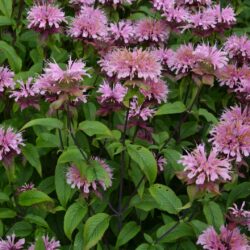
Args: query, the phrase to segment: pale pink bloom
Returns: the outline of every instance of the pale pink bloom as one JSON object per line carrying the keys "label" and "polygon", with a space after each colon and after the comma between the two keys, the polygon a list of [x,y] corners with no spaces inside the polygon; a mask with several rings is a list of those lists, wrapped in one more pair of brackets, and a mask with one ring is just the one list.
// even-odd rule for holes
{"label": "pale pink bloom", "polygon": [[84,5],[90,6],[94,4],[95,0],[70,0],[69,3],[70,3],[77,6],[81,7],[82,6],[86,6]]}
{"label": "pale pink bloom", "polygon": [[243,112],[240,107],[236,107],[226,111],[223,115],[219,122],[211,131],[212,138],[210,140],[218,151],[225,154],[229,157],[236,159],[237,162],[240,162],[244,156],[247,157],[250,155],[250,133],[249,112],[246,108]]}
{"label": "pale pink bloom", "polygon": [[26,191],[31,190],[36,186],[31,182],[32,183],[26,183],[23,185],[18,187],[17,189],[17,193],[19,194]]}
{"label": "pale pink bloom", "polygon": [[132,4],[133,1],[136,1],[134,0],[100,0],[98,1],[102,4],[110,4],[115,6],[119,4]]}
{"label": "pale pink bloom", "polygon": [[165,10],[169,9],[174,8],[175,4],[175,0],[153,0],[153,4],[154,8],[156,8],[158,10]]}
{"label": "pale pink bloom", "polygon": [[175,74],[183,73],[187,73],[191,71],[194,66],[196,62],[196,58],[194,54],[194,49],[192,44],[187,44],[189,45],[181,45],[177,50],[177,51],[172,54],[173,55],[169,57],[167,63],[169,68],[174,71],[177,73]]}
{"label": "pale pink bloom", "polygon": [[179,6],[181,7],[170,8],[165,10],[163,15],[166,19],[166,20],[170,26],[174,27],[178,27],[178,26],[186,24],[186,22],[188,22],[190,14],[188,10],[186,8]]}
{"label": "pale pink bloom", "polygon": [[165,157],[163,156],[158,156],[158,158],[154,152],[153,154],[156,159],[157,165],[157,167],[159,172],[163,172],[165,167],[167,163],[167,161]]}
{"label": "pale pink bloom", "polygon": [[163,42],[167,40],[169,36],[169,32],[168,28],[166,24],[167,23],[162,20],[147,19],[143,19],[138,21],[137,22],[135,25],[135,35],[139,42],[147,41],[158,42]]}
{"label": "pale pink bloom", "polygon": [[165,102],[167,101],[167,97],[169,92],[167,84],[163,81],[159,79],[160,80],[156,81],[149,80],[144,83],[143,88],[140,88],[140,92],[146,97],[150,100],[155,100],[160,104],[161,102]]}
{"label": "pale pink bloom", "polygon": [[149,51],[140,49],[136,49],[132,51],[125,48],[121,49],[117,49],[112,51],[105,55],[105,57],[98,62],[102,68],[102,70],[106,72],[109,77],[117,76],[118,79],[127,79],[125,78],[134,79],[148,79],[157,80],[161,73],[161,65],[159,61],[155,58],[153,53]]}
{"label": "pale pink bloom", "polygon": [[0,250],[15,250],[24,249],[24,246],[23,246],[25,242],[25,239],[20,239],[16,241],[15,234],[10,235],[12,236],[6,236],[6,240],[4,240],[0,238]]}
{"label": "pale pink bloom", "polygon": [[0,92],[5,92],[3,91],[7,88],[13,89],[15,85],[14,82],[13,77],[14,79],[14,73],[11,71],[6,67],[0,67]]}
{"label": "pale pink bloom", "polygon": [[34,79],[32,78],[27,78],[29,79],[25,82],[21,80],[17,81],[19,85],[16,89],[12,91],[10,97],[15,99],[15,103],[16,102],[20,105],[21,109],[22,110],[23,110],[31,106],[39,110],[40,108],[39,103],[39,99],[38,95],[39,93],[38,89],[34,87],[34,83],[33,85]]}
{"label": "pale pink bloom", "polygon": [[185,4],[194,5],[198,5],[198,6],[200,5],[203,6],[201,5],[205,6],[207,5],[208,6],[212,4],[212,0],[182,0]]}
{"label": "pale pink bloom", "polygon": [[194,52],[194,56],[196,57],[196,61],[200,64],[202,64],[201,67],[204,65],[206,67],[210,66],[211,67],[215,70],[222,68],[227,65],[228,61],[228,59],[226,56],[227,54],[223,51],[217,49],[216,45],[212,46],[206,45],[207,44],[202,44],[197,46]]}
{"label": "pale pink bloom", "polygon": [[80,14],[75,17],[70,25],[68,32],[71,37],[81,39],[88,39],[93,40],[91,39],[103,40],[107,35],[107,18],[104,12],[100,9],[87,6],[83,6],[80,12]]}
{"label": "pale pink bloom", "polygon": [[[47,236],[43,236],[42,239],[44,243],[45,249],[46,250],[59,250],[60,244],[60,242],[55,240],[54,238],[50,239],[49,240],[48,234]],[[27,249],[30,250],[35,250],[35,245],[33,244]]]}
{"label": "pale pink bloom", "polygon": [[134,32],[134,27],[131,21],[126,21],[122,20],[117,23],[111,23],[109,29],[108,28],[109,34],[109,36],[112,41],[118,42],[122,42],[126,44],[132,41],[134,38],[135,33]]}
{"label": "pale pink bloom", "polygon": [[127,93],[128,89],[127,87],[123,87],[120,83],[117,83],[111,88],[109,84],[105,81],[104,80],[103,85],[102,83],[97,91],[97,93],[100,93],[101,95],[101,102],[104,102],[108,100],[112,100],[117,102],[120,103],[122,102],[124,98]]}
{"label": "pale pink bloom", "polygon": [[246,95],[246,99],[249,100],[250,98],[250,75],[248,78],[244,79],[240,82],[238,87],[235,90]]}
{"label": "pale pink bloom", "polygon": [[67,183],[72,187],[70,188],[77,188],[83,192],[84,194],[88,194],[92,191],[99,193],[98,192],[98,188],[100,187],[104,190],[105,190],[112,185],[112,171],[108,164],[103,160],[97,157],[93,157],[92,160],[97,162],[106,172],[108,177],[108,182],[105,183],[105,181],[100,179],[91,180],[87,180],[87,177],[82,173],[80,171],[75,165],[71,165],[68,170],[66,174]]}
{"label": "pale pink bloom", "polygon": [[169,60],[170,60],[175,56],[175,52],[171,49],[167,49],[159,48],[160,49],[156,49],[152,50],[152,52],[155,58],[157,58],[158,62],[159,60],[163,66],[167,66],[168,67]]}
{"label": "pale pink bloom", "polygon": [[185,167],[183,171],[187,178],[187,183],[190,184],[196,183],[195,184],[203,186],[203,185],[224,182],[231,180],[230,171],[231,167],[230,162],[226,159],[220,159],[216,150],[212,149],[209,155],[207,155],[204,144],[200,144],[190,153],[183,155],[179,161],[179,163],[183,164]]}
{"label": "pale pink bloom", "polygon": [[32,7],[28,12],[28,17],[27,15],[28,23],[28,28],[33,29],[39,32],[43,32],[54,33],[59,31],[60,24],[63,22],[66,22],[64,12],[59,8],[51,3],[44,3],[44,2],[41,4],[37,4]]}
{"label": "pale pink bloom", "polygon": [[13,129],[13,128],[8,127],[10,128],[4,129],[5,128],[0,128],[0,161],[3,161],[7,167],[8,166],[11,164],[14,157],[15,156],[21,153],[21,151],[20,146],[24,146],[22,135],[21,133],[15,133]]}
{"label": "pale pink bloom", "polygon": [[217,234],[217,233],[214,228],[210,226],[210,227],[205,230],[199,237],[197,243],[198,244],[203,246],[203,249],[212,250],[229,250],[227,249],[234,250],[249,250],[248,240],[244,234],[240,234],[240,232],[238,228],[233,228],[235,229],[231,230],[227,227],[223,226],[220,229],[220,234]]}

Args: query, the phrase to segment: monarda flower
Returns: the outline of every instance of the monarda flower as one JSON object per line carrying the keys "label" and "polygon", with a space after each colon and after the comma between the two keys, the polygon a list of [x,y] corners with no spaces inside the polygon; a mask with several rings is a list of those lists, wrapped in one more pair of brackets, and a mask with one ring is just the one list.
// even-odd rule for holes
{"label": "monarda flower", "polygon": [[73,165],[70,166],[66,174],[67,183],[72,187],[70,188],[77,188],[82,191],[84,195],[88,195],[90,192],[94,192],[98,195],[100,194],[99,193],[98,189],[102,189],[105,190],[111,186],[112,184],[112,171],[108,164],[103,160],[97,157],[93,157],[92,160],[97,162],[102,169],[106,172],[108,180],[99,180],[101,179],[95,180],[88,180],[84,173],[81,173],[80,169],[77,166]]}
{"label": "monarda flower", "polygon": [[13,89],[15,85],[14,82],[13,77],[14,79],[14,73],[7,68],[8,67],[0,67],[0,93],[3,92],[4,92],[4,90],[9,88],[12,89]]}
{"label": "monarda flower", "polygon": [[238,228],[233,228],[235,229],[231,230],[227,227],[223,226],[220,229],[220,234],[217,233],[214,228],[210,226],[200,235],[198,239],[197,244],[202,245],[203,249],[212,250],[248,250],[249,248],[248,241],[245,235],[241,234]]}
{"label": "monarda flower", "polygon": [[146,19],[142,19],[144,20],[139,20],[135,25],[135,35],[136,37],[139,42],[148,41],[159,43],[157,42],[163,42],[167,40],[169,35],[168,26],[167,28],[166,22],[165,22],[162,20]]}
{"label": "monarda flower", "polygon": [[32,183],[26,183],[23,185],[18,187],[17,190],[17,194],[19,194],[26,191],[34,189],[35,185]]}
{"label": "monarda flower", "polygon": [[174,8],[175,4],[176,1],[174,0],[153,0],[153,5],[155,9],[160,10],[164,10],[162,11],[167,10],[173,8]]}
{"label": "monarda flower", "polygon": [[217,151],[222,153],[226,155],[231,158],[235,159],[237,162],[241,162],[243,157],[248,157],[250,154],[250,125],[249,112],[247,108],[243,110],[239,107],[235,107],[237,108],[232,108],[226,111],[221,118],[220,121],[211,131],[212,138],[210,140],[213,144]]}
{"label": "monarda flower", "polygon": [[133,1],[136,1],[134,0],[99,0],[99,3],[106,5],[110,5],[115,6],[125,4],[132,4]]}
{"label": "monarda flower", "polygon": [[216,150],[213,148],[208,156],[206,152],[204,144],[200,144],[190,153],[183,155],[179,161],[179,163],[183,164],[185,168],[184,168],[183,172],[179,174],[179,177],[187,182],[187,184],[196,184],[200,189],[204,190],[206,189],[212,192],[218,193],[218,184],[231,180],[230,171],[231,167],[230,163],[227,159],[223,159],[219,158]]}
{"label": "monarda flower", "polygon": [[90,6],[94,5],[95,0],[70,0],[69,3],[75,6],[79,7],[86,6]]}
{"label": "monarda flower", "polygon": [[91,41],[94,40],[103,40],[107,35],[107,18],[102,10],[87,6],[83,6],[79,14],[75,17],[70,25],[68,32],[71,37],[78,39],[86,39]]}
{"label": "monarda flower", "polygon": [[113,42],[120,44],[127,44],[131,42],[134,38],[135,33],[134,32],[134,27],[132,23],[132,22],[123,20],[116,23],[111,23],[109,28],[108,29],[109,39]]}
{"label": "monarda flower", "polygon": [[28,17],[27,15],[28,23],[28,28],[32,29],[43,34],[48,34],[55,33],[59,32],[61,23],[66,22],[64,12],[59,8],[55,5],[51,3],[45,3],[44,0],[41,4],[37,4],[32,7],[28,12]]}
{"label": "monarda flower", "polygon": [[125,48],[121,49],[117,49],[110,52],[104,56],[104,58],[99,61],[100,66],[101,66],[103,71],[106,72],[109,77],[115,76],[119,79],[142,79],[146,80],[149,79],[153,80],[157,80],[161,73],[161,65],[159,61],[155,58],[153,53],[149,51],[140,49],[136,49],[132,51]]}
{"label": "monarda flower", "polygon": [[[59,250],[60,244],[60,242],[55,240],[54,238],[50,239],[49,240],[48,234],[47,236],[43,236],[42,238],[44,245],[45,249],[48,250]],[[30,250],[35,250],[35,244],[33,244],[27,249]]]}
{"label": "monarda flower", "polygon": [[6,240],[4,240],[0,238],[0,250],[15,250],[24,249],[25,239],[22,239],[16,240],[16,238],[15,234],[10,235],[12,236],[8,236],[7,235]]}
{"label": "monarda flower", "polygon": [[189,5],[194,6],[192,5],[197,6],[208,6],[212,4],[212,0],[180,0],[180,3],[183,2],[183,4]]}
{"label": "monarda flower", "polygon": [[31,78],[27,78],[29,79],[25,82],[21,80],[17,81],[17,82],[19,85],[16,89],[12,91],[10,97],[15,99],[15,103],[16,101],[20,106],[22,111],[23,110],[32,106],[38,110],[40,109],[39,102],[39,91],[35,88],[33,83],[35,79]]}
{"label": "monarda flower", "polygon": [[4,161],[3,162],[6,166],[10,166],[14,157],[19,154],[21,153],[21,151],[20,147],[23,146],[24,146],[22,135],[21,133],[15,133],[13,129],[13,128],[8,127],[10,128],[4,129],[6,128],[0,128],[0,161]]}

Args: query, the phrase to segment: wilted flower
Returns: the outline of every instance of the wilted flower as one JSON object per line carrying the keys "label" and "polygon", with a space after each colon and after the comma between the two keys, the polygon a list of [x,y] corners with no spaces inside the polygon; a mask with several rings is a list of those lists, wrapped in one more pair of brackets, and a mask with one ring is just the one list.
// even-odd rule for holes
{"label": "wilted flower", "polygon": [[17,189],[17,193],[19,194],[26,191],[31,190],[36,186],[32,183],[26,183],[23,185],[18,187]]}
{"label": "wilted flower", "polygon": [[203,249],[212,250],[229,250],[227,249],[234,250],[248,250],[249,248],[248,242],[246,236],[242,234],[240,234],[240,232],[238,228],[233,228],[235,229],[231,230],[227,227],[223,226],[220,229],[220,234],[217,234],[217,233],[214,228],[210,226],[210,227],[205,230],[199,237],[197,243],[198,244],[203,246]]}
{"label": "wilted flower", "polygon": [[16,241],[15,234],[13,234],[10,236],[5,237],[7,238],[6,240],[0,239],[0,250],[16,250],[23,249],[24,246],[23,246],[25,242],[25,239],[20,239]]}
{"label": "wilted flower", "polygon": [[13,89],[15,84],[14,83],[14,79],[13,81],[14,75],[15,74],[6,67],[0,67],[0,92],[5,92],[3,91],[7,88],[9,88]]}
{"label": "wilted flower", "polygon": [[178,163],[185,165],[184,172],[180,174],[180,177],[184,176],[184,178],[188,184],[196,184],[202,189],[206,188],[211,191],[216,191],[215,189],[219,183],[227,181],[231,179],[230,172],[230,167],[231,169],[230,162],[226,159],[220,159],[216,150],[212,149],[209,155],[207,155],[204,144],[199,144],[192,152],[182,156]]}
{"label": "wilted flower", "polygon": [[39,99],[38,95],[39,93],[38,89],[35,88],[33,82],[34,81],[33,78],[27,78],[29,79],[25,82],[21,80],[17,81],[19,83],[19,87],[15,90],[12,91],[10,97],[14,98],[16,103],[17,102],[20,105],[21,109],[22,110],[24,110],[26,108],[31,106],[39,110],[40,109],[39,104]]}
{"label": "wilted flower", "polygon": [[43,2],[42,4],[37,4],[32,7],[28,12],[28,17],[27,15],[28,23],[28,28],[33,29],[38,32],[51,34],[49,33],[55,33],[59,31],[60,25],[62,22],[66,22],[64,12],[59,8],[53,4],[51,3],[47,3]]}
{"label": "wilted flower", "polygon": [[137,23],[135,25],[135,35],[139,42],[147,41],[158,42],[164,42],[168,38],[169,34],[168,28],[166,24],[167,23],[162,20],[146,19],[144,19],[137,21]]}
{"label": "wilted flower", "polygon": [[[48,250],[59,250],[60,244],[60,242],[55,240],[56,239],[52,238],[51,241],[48,236],[47,234],[47,236],[43,236],[42,238],[44,245],[45,249]],[[33,244],[27,249],[30,250],[35,250],[35,245]]]}
{"label": "wilted flower", "polygon": [[10,128],[4,129],[6,128],[0,128],[0,161],[3,161],[7,167],[8,166],[12,163],[13,157],[21,153],[21,151],[20,146],[24,146],[22,135],[21,133],[15,133],[12,128],[8,127]]}
{"label": "wilted flower", "polygon": [[70,25],[68,32],[71,37],[81,39],[87,39],[94,40],[92,39],[103,40],[107,35],[107,18],[102,10],[93,8],[94,7],[83,6],[79,14],[75,17]]}
{"label": "wilted flower", "polygon": [[110,52],[102,59],[99,62],[102,70],[106,72],[109,77],[117,76],[118,79],[127,79],[125,78],[134,79],[132,78],[139,79],[149,79],[156,80],[161,73],[161,65],[159,61],[155,58],[153,53],[149,51],[140,49],[136,49],[132,51],[125,48],[121,49],[117,49]]}

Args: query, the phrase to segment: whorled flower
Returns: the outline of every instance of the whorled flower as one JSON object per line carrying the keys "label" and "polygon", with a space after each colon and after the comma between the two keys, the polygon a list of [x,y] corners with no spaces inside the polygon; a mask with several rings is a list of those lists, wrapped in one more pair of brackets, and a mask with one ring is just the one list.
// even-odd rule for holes
{"label": "whorled flower", "polygon": [[[239,84],[239,86],[234,90],[237,92],[243,95],[247,101],[250,100],[250,76],[248,77],[247,78],[242,80]],[[244,100],[243,97],[242,99]]]}
{"label": "whorled flower", "polygon": [[152,0],[153,5],[155,9],[160,10],[167,10],[175,7],[176,0]]}
{"label": "whorled flower", "polygon": [[31,190],[36,186],[31,182],[32,183],[26,183],[23,185],[18,187],[17,190],[17,194],[19,194],[26,191]]}
{"label": "whorled flower", "polygon": [[52,3],[47,3],[43,1],[40,5],[40,3],[35,4],[28,12],[27,21],[28,19],[28,28],[29,28],[41,33],[48,33],[46,34],[54,33],[58,32],[60,28],[61,23],[66,21],[64,13],[62,10]]}
{"label": "whorled flower", "polygon": [[95,1],[96,0],[70,0],[69,3],[75,6],[81,7],[84,6],[90,6],[94,5]]}
{"label": "whorled flower", "polygon": [[106,38],[107,34],[107,28],[108,30],[107,22],[108,24],[107,18],[104,12],[100,9],[87,6],[83,6],[80,12],[72,21],[69,28],[68,33],[71,37],[78,39],[86,39],[91,41],[94,40],[102,40]]}
{"label": "whorled flower", "polygon": [[163,42],[167,40],[169,35],[168,27],[167,26],[166,22],[162,20],[147,19],[143,19],[138,21],[137,22],[135,25],[135,29],[134,33],[136,38],[139,42],[147,41],[156,42]]}
{"label": "whorled flower", "polygon": [[196,184],[201,190],[207,189],[213,192],[217,192],[217,184],[225,182],[231,180],[230,171],[231,165],[228,159],[223,159],[219,158],[218,153],[215,149],[212,149],[208,156],[206,152],[204,144],[200,144],[190,153],[186,155],[182,155],[181,159],[177,162],[181,163],[185,167],[182,173],[179,174],[179,177],[184,179],[188,184]]}
{"label": "whorled flower", "polygon": [[15,90],[11,91],[11,93],[10,97],[13,98],[14,98],[15,102],[17,102],[20,106],[22,111],[23,110],[32,106],[38,110],[40,109],[39,102],[39,91],[34,86],[34,79],[30,77],[26,82],[25,82],[21,80],[17,81],[18,85],[19,85]]}
{"label": "whorled flower", "polygon": [[[46,250],[59,250],[60,244],[60,242],[55,240],[55,238],[53,238],[49,239],[48,235],[44,236],[42,236],[42,241],[43,239],[44,246]],[[35,250],[35,244],[33,244],[27,249],[30,250]]]}
{"label": "whorled flower", "polygon": [[127,21],[122,20],[117,23],[111,23],[108,29],[108,36],[111,41],[123,44],[127,44],[133,41],[135,33],[134,30],[134,25],[131,23],[133,22]]}
{"label": "whorled flower", "polygon": [[115,76],[119,79],[142,79],[146,80],[149,79],[153,80],[157,80],[161,73],[162,68],[160,63],[151,51],[146,50],[138,49],[131,51],[125,48],[121,49],[116,49],[110,52],[103,57],[99,62],[100,66],[101,66],[103,71],[106,72],[109,77]]}
{"label": "whorled flower", "polygon": [[8,88],[13,89],[15,85],[14,82],[13,77],[14,79],[14,73],[11,71],[6,67],[0,67],[0,92],[4,92],[4,90]]}
{"label": "whorled flower", "polygon": [[13,129],[13,128],[10,127],[6,129],[2,127],[0,127],[0,161],[4,161],[2,162],[7,166],[11,165],[13,158],[17,155],[21,153],[21,151],[20,147],[23,146],[24,146],[22,135],[21,133],[15,133]]}
{"label": "whorled flower", "polygon": [[179,0],[180,3],[193,6],[193,5],[196,6],[200,6],[198,7],[203,6],[208,6],[212,4],[212,0]]}
{"label": "whorled flower", "polygon": [[93,156],[92,161],[96,161],[99,165],[106,172],[108,180],[107,179],[108,182],[99,179],[97,180],[88,180],[86,176],[85,177],[83,172],[82,174],[80,170],[76,165],[71,165],[68,169],[66,176],[67,183],[72,187],[70,188],[77,188],[83,192],[83,194],[87,195],[91,192],[96,192],[94,193],[99,194],[98,188],[105,190],[108,188],[112,185],[112,171],[110,167],[104,160],[99,158],[100,157],[94,157]]}
{"label": "whorled flower", "polygon": [[210,131],[212,138],[209,140],[212,141],[213,145],[217,150],[219,152],[223,153],[229,157],[234,159],[238,162],[240,162],[244,156],[247,157],[250,155],[250,126],[249,111],[247,108],[243,110],[239,107],[235,107],[237,108],[232,108],[226,111],[222,116],[219,123]]}
{"label": "whorled flower", "polygon": [[21,238],[23,239],[16,240],[16,238],[15,234],[10,235],[12,236],[6,236],[6,240],[4,240],[0,238],[0,250],[16,250],[23,249],[24,246],[23,246],[25,243],[25,239]]}
{"label": "whorled flower", "polygon": [[129,5],[133,3],[133,1],[136,1],[134,0],[99,0],[99,3],[106,5],[108,4],[114,6],[125,4],[129,4]]}
{"label": "whorled flower", "polygon": [[218,234],[212,226],[210,226],[200,235],[198,239],[197,244],[202,245],[203,249],[212,250],[247,250],[249,249],[248,241],[245,235],[241,234],[240,235],[240,230],[237,228],[232,229],[232,230],[227,227],[223,226],[220,229],[220,234]]}

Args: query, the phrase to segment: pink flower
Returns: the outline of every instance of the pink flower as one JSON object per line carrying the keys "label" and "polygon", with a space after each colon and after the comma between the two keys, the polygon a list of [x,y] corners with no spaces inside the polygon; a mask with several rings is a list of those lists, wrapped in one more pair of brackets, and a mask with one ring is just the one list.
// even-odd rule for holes
{"label": "pink flower", "polygon": [[169,35],[168,27],[167,26],[165,21],[161,20],[147,19],[143,19],[138,21],[137,22],[135,25],[135,35],[139,42],[147,41],[158,42],[163,42],[167,40]]}
{"label": "pink flower", "polygon": [[179,6],[181,7],[178,7],[166,9],[165,10],[163,15],[166,19],[166,20],[171,27],[176,27],[181,26],[185,24],[188,22],[190,14],[188,10],[186,8]]}
{"label": "pink flower", "polygon": [[91,39],[103,40],[107,35],[107,18],[102,10],[93,8],[94,7],[83,6],[81,10],[80,14],[75,17],[70,25],[69,31],[68,32],[71,37],[81,39],[88,39],[93,40]]}
{"label": "pink flower", "polygon": [[7,167],[8,166],[11,164],[14,157],[15,156],[21,153],[21,151],[20,146],[24,146],[22,135],[21,133],[15,133],[12,128],[8,127],[10,128],[4,129],[5,128],[0,128],[0,161],[3,161]]}
{"label": "pink flower", "polygon": [[121,103],[122,102],[124,98],[127,93],[128,88],[124,87],[119,83],[116,84],[111,88],[109,84],[105,81],[104,81],[102,85],[100,85],[99,89],[96,91],[101,94],[101,102],[107,101],[108,100],[112,100],[116,102]]}
{"label": "pink flower", "polygon": [[[105,161],[97,157],[93,157],[92,160],[93,162],[97,162],[98,165],[103,168],[107,175],[107,181],[105,178],[105,181],[101,179],[88,180],[86,176],[84,174],[86,173],[81,173],[81,172],[78,167],[74,166],[76,165],[71,165],[68,170],[67,175],[66,173],[67,182],[71,187],[72,188],[76,188],[76,187],[80,190],[86,195],[93,191],[98,194],[98,189],[99,187],[105,190],[112,185],[112,171],[111,169]],[[92,167],[94,166],[90,166],[88,167]]]}
{"label": "pink flower", "polygon": [[[60,242],[55,240],[56,239],[52,238],[51,241],[48,236],[49,235],[45,236],[42,237],[44,244],[46,250],[59,250],[60,244]],[[33,244],[27,249],[30,250],[35,250],[35,245]]]}
{"label": "pink flower", "polygon": [[14,83],[14,79],[13,81],[14,75],[15,74],[6,67],[0,67],[0,92],[5,92],[3,91],[7,88],[9,88],[13,89],[15,84]]}
{"label": "pink flower", "polygon": [[183,174],[186,176],[188,184],[195,184],[200,186],[201,188],[207,186],[212,186],[217,183],[224,182],[231,180],[230,171],[231,165],[230,167],[230,162],[226,159],[220,159],[216,150],[212,149],[209,155],[207,155],[204,144],[200,144],[192,152],[182,156],[179,162],[185,166]]}
{"label": "pink flower", "polygon": [[159,172],[163,172],[166,164],[167,164],[167,160],[166,159],[164,156],[160,156],[156,157],[158,156],[154,153],[153,154],[156,159],[158,170]]}
{"label": "pink flower", "polygon": [[95,0],[71,0],[68,2],[74,5],[79,6],[79,7],[83,6],[87,5],[85,6],[90,6],[94,4]]}
{"label": "pink flower", "polygon": [[16,250],[23,249],[24,246],[23,246],[25,242],[25,239],[20,239],[17,241],[16,242],[15,235],[16,234],[13,234],[10,236],[5,237],[7,238],[6,240],[0,239],[0,250]]}
{"label": "pink flower", "polygon": [[162,62],[160,63],[164,66],[167,66],[168,68],[168,64],[169,60],[170,60],[175,56],[175,52],[171,49],[166,49],[158,48],[160,49],[156,49],[152,50],[152,52],[154,56],[157,60],[157,61]]}
{"label": "pink flower", "polygon": [[166,10],[172,8],[174,8],[175,4],[175,0],[153,0],[153,4],[154,8],[156,8],[158,10]]}
{"label": "pink flower", "polygon": [[132,22],[123,20],[116,23],[111,23],[109,28],[108,30],[110,39],[115,42],[121,42],[127,44],[133,40],[135,34],[134,32],[134,28]]}
{"label": "pink flower", "polygon": [[138,49],[131,51],[125,48],[121,49],[117,49],[110,52],[102,59],[98,62],[102,68],[102,70],[106,72],[109,77],[117,76],[118,79],[125,79],[127,78],[132,79],[136,78],[137,79],[150,79],[155,80],[160,76],[161,72],[161,65],[159,61],[154,56],[152,52],[146,50]]}
{"label": "pink flower", "polygon": [[25,82],[21,80],[17,82],[21,85],[19,85],[18,89],[12,91],[10,97],[14,98],[16,103],[17,102],[20,105],[21,109],[22,110],[23,110],[28,107],[32,106],[37,109],[39,110],[40,108],[39,103],[38,90],[35,88],[33,83],[34,79],[32,78],[27,78],[29,79]]}
{"label": "pink flower", "polygon": [[38,32],[42,32],[40,33],[46,32],[51,33],[55,33],[59,31],[60,24],[63,22],[66,22],[64,12],[59,8],[51,3],[44,3],[44,2],[41,4],[37,4],[32,7],[28,12],[28,17],[27,15],[28,23],[28,28],[33,29]]}
{"label": "pink flower", "polygon": [[155,81],[149,80],[144,83],[143,88],[140,88],[140,92],[146,97],[150,100],[155,100],[160,104],[161,102],[165,102],[167,101],[167,97],[169,92],[167,84],[163,81],[161,80]]}
{"label": "pink flower", "polygon": [[234,8],[232,8],[228,6],[225,8],[223,8],[218,4],[213,6],[208,10],[208,14],[215,15],[216,19],[217,19],[217,23],[222,24],[229,26],[233,25],[236,21],[236,15],[233,9]]}
{"label": "pink flower", "polygon": [[210,227],[205,230],[199,237],[197,243],[198,244],[203,246],[203,249],[212,250],[226,250],[230,249],[231,250],[248,250],[249,248],[248,242],[246,236],[242,234],[240,234],[240,232],[238,228],[231,230],[223,225],[220,229],[220,234],[217,234],[217,233],[214,228],[210,226]]}
{"label": "pink flower", "polygon": [[108,4],[116,6],[116,5],[121,4],[132,4],[133,1],[136,1],[134,0],[100,0],[98,1],[102,4]]}
{"label": "pink flower", "polygon": [[35,187],[33,183],[26,183],[23,185],[18,187],[17,189],[17,193],[19,194],[26,191],[31,190]]}
{"label": "pink flower", "polygon": [[203,6],[201,5],[206,6],[206,5],[208,6],[212,4],[212,1],[210,0],[181,0],[186,3],[184,4],[194,5]]}
{"label": "pink flower", "polygon": [[220,152],[232,158],[236,159],[237,162],[240,162],[244,156],[247,157],[250,155],[250,129],[249,112],[246,108],[243,112],[240,107],[236,107],[230,109],[225,112],[220,120],[219,124],[216,125],[211,131],[212,138],[210,140],[215,148]]}

